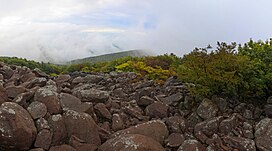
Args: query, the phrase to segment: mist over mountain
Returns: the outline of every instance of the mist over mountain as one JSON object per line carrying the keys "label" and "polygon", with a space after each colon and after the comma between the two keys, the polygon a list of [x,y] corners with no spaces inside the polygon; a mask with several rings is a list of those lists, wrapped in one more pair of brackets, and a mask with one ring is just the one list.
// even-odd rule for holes
{"label": "mist over mountain", "polygon": [[30,0],[24,1],[16,0],[6,1],[0,0],[0,56],[14,56],[46,62],[60,62],[128,50],[142,49],[147,50],[153,50],[156,54],[171,53],[182,55],[189,52],[196,47],[204,47],[210,44],[214,46],[217,41],[245,43],[249,38],[265,40],[272,35],[271,27],[272,21],[268,19],[272,13],[271,6],[272,2],[268,0],[257,1],[249,0],[212,0],[204,1],[200,0],[188,1],[173,0],[171,1],[163,0],[159,2],[155,0],[144,1],[130,0],[68,0],[49,0],[45,1],[39,0]]}
{"label": "mist over mountain", "polygon": [[96,56],[73,60],[68,62],[69,64],[72,63],[81,63],[88,62],[92,63],[103,62],[115,61],[113,60],[119,59],[121,58],[130,56],[131,57],[138,57],[151,56],[155,54],[150,51],[146,50],[131,50],[127,51],[122,51],[114,53],[107,54]]}

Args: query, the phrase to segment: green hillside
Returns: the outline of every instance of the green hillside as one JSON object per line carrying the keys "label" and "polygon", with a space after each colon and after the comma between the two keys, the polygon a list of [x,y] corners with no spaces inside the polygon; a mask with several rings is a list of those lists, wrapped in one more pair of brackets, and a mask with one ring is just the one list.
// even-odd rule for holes
{"label": "green hillside", "polygon": [[129,50],[131,51],[126,51],[114,53],[102,55],[90,57],[85,58],[81,59],[73,60],[70,62],[69,63],[69,64],[80,63],[87,62],[92,63],[103,62],[107,62],[115,60],[121,58],[130,56],[133,57],[140,57],[147,56],[151,55],[146,52],[142,50]]}

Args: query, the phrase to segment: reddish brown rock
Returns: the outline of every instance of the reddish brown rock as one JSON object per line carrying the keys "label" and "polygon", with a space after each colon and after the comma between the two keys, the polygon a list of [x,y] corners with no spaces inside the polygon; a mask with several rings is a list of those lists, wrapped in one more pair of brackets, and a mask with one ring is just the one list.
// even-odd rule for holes
{"label": "reddish brown rock", "polygon": [[169,132],[165,124],[160,120],[154,120],[142,124],[138,124],[138,125],[127,128],[128,129],[118,131],[111,136],[114,137],[124,134],[139,134],[144,135],[153,139],[157,141],[162,144],[163,144],[164,140],[168,137],[169,133]]}
{"label": "reddish brown rock", "polygon": [[98,148],[98,151],[164,151],[164,148],[157,142],[151,138],[148,137],[143,135],[135,134],[125,134],[111,139],[107,141]]}
{"label": "reddish brown rock", "polygon": [[70,140],[69,141],[69,145],[70,145],[76,149],[78,151],[96,151],[97,149],[97,145],[91,144],[86,143],[85,141],[81,140],[78,138],[74,136],[71,136]]}
{"label": "reddish brown rock", "polygon": [[40,68],[36,68],[33,70],[33,74],[34,72],[36,76],[39,77],[46,77],[46,78],[50,76],[48,75],[44,72],[39,69]]}
{"label": "reddish brown rock", "polygon": [[46,151],[44,149],[40,148],[37,148],[29,150],[30,151]]}
{"label": "reddish brown rock", "polygon": [[52,86],[47,86],[42,88],[41,88],[36,91],[34,98],[35,101],[41,102],[45,104],[49,113],[52,114],[57,114],[61,112],[61,108],[60,104],[59,99],[56,92],[56,88]]}
{"label": "reddish brown rock", "polygon": [[228,134],[232,133],[236,128],[237,127],[241,124],[243,123],[239,122],[243,119],[241,119],[242,117],[238,114],[235,113],[231,115],[232,116],[224,120],[220,123],[219,128],[220,133],[227,135]]}
{"label": "reddish brown rock", "polygon": [[67,137],[67,130],[65,125],[64,118],[63,119],[62,115],[58,114],[57,115],[53,115],[49,117],[48,122],[49,125],[53,133],[52,142],[51,144],[52,146],[57,145],[63,144],[66,141]]}
{"label": "reddish brown rock", "polygon": [[272,150],[272,132],[272,119],[270,118],[265,118],[258,123],[255,128],[255,140],[257,148],[261,151],[268,151]]}
{"label": "reddish brown rock", "polygon": [[89,102],[100,103],[104,103],[108,100],[109,96],[109,92],[100,90],[92,88],[90,89],[74,91],[73,94],[74,95],[81,99],[84,102]]}
{"label": "reddish brown rock", "polygon": [[206,148],[199,142],[197,140],[189,139],[190,140],[185,140],[182,144],[178,149],[177,151],[206,151]]}
{"label": "reddish brown rock", "polygon": [[198,107],[197,109],[197,113],[201,118],[205,120],[216,116],[219,110],[219,109],[216,104],[214,104],[211,100],[207,99],[204,99]]}
{"label": "reddish brown rock", "polygon": [[173,147],[171,148],[176,148],[180,146],[185,140],[184,136],[180,133],[173,133],[169,135],[169,136],[165,141],[166,146]]}
{"label": "reddish brown rock", "polygon": [[77,150],[72,147],[68,145],[64,144],[65,145],[54,146],[49,149],[49,151],[75,151]]}
{"label": "reddish brown rock", "polygon": [[55,78],[56,83],[62,83],[66,82],[71,79],[71,76],[69,75],[61,75],[57,76],[56,80]]}
{"label": "reddish brown rock", "polygon": [[17,104],[15,103],[10,102],[6,102],[1,105],[0,110],[0,140],[2,149],[7,150],[11,150],[11,147],[15,149],[16,150],[28,150],[32,144],[35,139],[37,132],[34,122],[28,112],[23,108]]}
{"label": "reddish brown rock", "polygon": [[6,90],[8,97],[13,99],[14,98],[18,95],[27,91],[26,88],[25,88],[21,86],[9,86],[11,87],[7,87]]}
{"label": "reddish brown rock", "polygon": [[100,129],[101,128],[107,131],[110,131],[110,123],[108,122],[104,122],[100,125]]}
{"label": "reddish brown rock", "polygon": [[181,133],[185,132],[186,128],[186,123],[185,119],[180,116],[171,116],[173,117],[169,117],[166,121],[166,124],[169,129],[170,132],[175,133]]}
{"label": "reddish brown rock", "polygon": [[52,132],[51,134],[50,130],[44,129],[40,131],[37,136],[36,139],[34,146],[38,148],[42,148],[46,150],[48,150],[51,144],[52,138]]}
{"label": "reddish brown rock", "polygon": [[227,144],[234,149],[236,149],[240,151],[256,151],[255,142],[253,140],[241,137],[233,137],[227,136],[229,137],[226,137],[223,139],[226,144]]}
{"label": "reddish brown rock", "polygon": [[169,109],[168,105],[158,102],[156,102],[146,107],[145,111],[146,115],[151,117],[152,118],[164,118],[168,116],[168,107]]}
{"label": "reddish brown rock", "polygon": [[27,109],[30,114],[31,115],[33,119],[37,119],[45,116],[47,112],[47,108],[46,108],[45,104],[44,104],[40,102],[32,102]]}
{"label": "reddish brown rock", "polygon": [[137,99],[137,104],[140,106],[147,106],[153,103],[154,103],[154,99],[151,98],[147,96],[142,96],[138,101]]}
{"label": "reddish brown rock", "polygon": [[6,79],[10,79],[14,73],[14,71],[8,66],[5,65],[1,68],[0,69],[1,69],[0,72],[3,76],[5,80]]}
{"label": "reddish brown rock", "polygon": [[45,86],[46,82],[47,82],[46,78],[43,78],[35,77],[29,81],[23,83],[19,86],[22,86],[29,89],[33,88],[37,86],[41,87]]}
{"label": "reddish brown rock", "polygon": [[63,110],[77,110],[78,106],[80,106],[81,102],[80,99],[70,94],[66,93],[61,93],[60,96],[60,100],[61,106]]}
{"label": "reddish brown rock", "polygon": [[92,118],[89,114],[76,112],[76,111],[69,110],[64,113],[65,125],[67,129],[69,139],[72,135],[73,135],[82,140],[88,143],[97,145],[98,147],[101,143],[101,139],[100,141],[98,130],[98,127]]}
{"label": "reddish brown rock", "polygon": [[22,93],[16,96],[16,97],[11,101],[16,103],[18,104],[26,109],[29,105],[29,103],[33,97],[35,92],[34,91],[30,91],[28,92]]}
{"label": "reddish brown rock", "polygon": [[48,122],[48,121],[43,118],[39,118],[41,119],[37,119],[35,122],[36,127],[38,131],[41,131],[43,129],[48,129],[49,131],[50,128]]}
{"label": "reddish brown rock", "polygon": [[36,77],[34,73],[30,72],[31,73],[23,74],[20,78],[20,79],[22,82],[26,82],[32,80]]}
{"label": "reddish brown rock", "polygon": [[97,103],[94,107],[95,110],[98,116],[99,115],[101,117],[109,119],[113,118],[112,117],[111,113],[110,113],[106,107],[106,105],[102,103]]}
{"label": "reddish brown rock", "polygon": [[137,106],[128,105],[122,108],[124,112],[132,117],[137,118],[138,120],[142,120],[144,119],[143,112],[138,106]]}
{"label": "reddish brown rock", "polygon": [[0,76],[0,80],[4,80],[4,77],[1,73]]}
{"label": "reddish brown rock", "polygon": [[124,123],[120,115],[118,114],[113,114],[112,121],[112,130],[115,131],[120,130],[124,128]]}
{"label": "reddish brown rock", "polygon": [[1,84],[0,86],[0,105],[3,103],[8,101],[8,97],[7,93],[5,89]]}
{"label": "reddish brown rock", "polygon": [[219,125],[220,123],[224,118],[221,116],[217,117],[215,117],[202,122],[197,124],[196,125],[194,128],[194,133],[197,139],[198,139],[203,143],[205,143],[207,139],[213,136],[213,134],[218,133],[219,131]]}

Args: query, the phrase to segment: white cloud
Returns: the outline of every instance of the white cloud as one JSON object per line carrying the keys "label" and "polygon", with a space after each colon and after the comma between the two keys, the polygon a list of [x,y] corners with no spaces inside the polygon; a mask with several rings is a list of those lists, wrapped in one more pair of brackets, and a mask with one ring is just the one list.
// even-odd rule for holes
{"label": "white cloud", "polygon": [[112,52],[120,51],[118,47],[122,49],[150,49],[155,51],[159,54],[173,52],[180,55],[190,51],[195,47],[203,47],[209,44],[213,44],[217,41],[230,41],[245,42],[250,38],[263,39],[271,38],[272,33],[271,29],[272,23],[269,19],[272,12],[270,7],[272,4],[271,0],[262,0],[258,1],[250,0],[209,0],[205,1],[201,0],[147,0],[145,1],[133,0],[47,0],[0,0],[0,55],[15,56],[42,61],[50,61],[59,62],[67,60]]}

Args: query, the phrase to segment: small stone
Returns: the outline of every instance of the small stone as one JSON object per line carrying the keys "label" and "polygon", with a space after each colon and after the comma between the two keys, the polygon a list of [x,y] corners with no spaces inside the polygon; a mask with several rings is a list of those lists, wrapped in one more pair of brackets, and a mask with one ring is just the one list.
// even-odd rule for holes
{"label": "small stone", "polygon": [[168,116],[168,109],[169,107],[165,104],[158,102],[156,102],[146,107],[145,111],[146,115],[151,117],[152,118],[164,118]]}
{"label": "small stone", "polygon": [[113,114],[112,121],[112,130],[115,131],[120,130],[124,128],[124,124],[122,119],[120,115],[118,114]]}
{"label": "small stone", "polygon": [[204,151],[206,150],[204,146],[199,142],[196,140],[192,139],[188,139],[187,141],[186,139],[178,149],[177,151]]}
{"label": "small stone", "polygon": [[205,119],[205,120],[216,116],[219,110],[217,106],[210,100],[208,99],[204,99],[201,103],[197,109],[197,113],[201,118]]}
{"label": "small stone", "polygon": [[112,117],[112,116],[108,109],[107,109],[105,104],[101,103],[97,103],[94,107],[95,111],[96,111],[97,115],[99,115],[104,118],[111,119]]}
{"label": "small stone", "polygon": [[270,118],[272,118],[272,104],[268,104],[264,106],[264,108],[266,115]]}
{"label": "small stone", "polygon": [[165,140],[165,144],[170,147],[176,148],[180,146],[185,140],[184,136],[182,134],[178,133],[174,133],[170,134],[168,138]]}
{"label": "small stone", "polygon": [[155,100],[150,97],[146,96],[142,96],[138,101],[137,99],[137,104],[140,106],[147,106],[153,103],[154,101]]}
{"label": "small stone", "polygon": [[48,122],[48,121],[43,118],[41,118],[37,120],[36,119],[35,123],[38,131],[41,131],[43,129],[50,129]]}
{"label": "small stone", "polygon": [[185,119],[180,116],[171,116],[173,117],[168,117],[170,118],[166,119],[166,124],[170,132],[175,133],[184,133],[186,129],[186,123]]}

